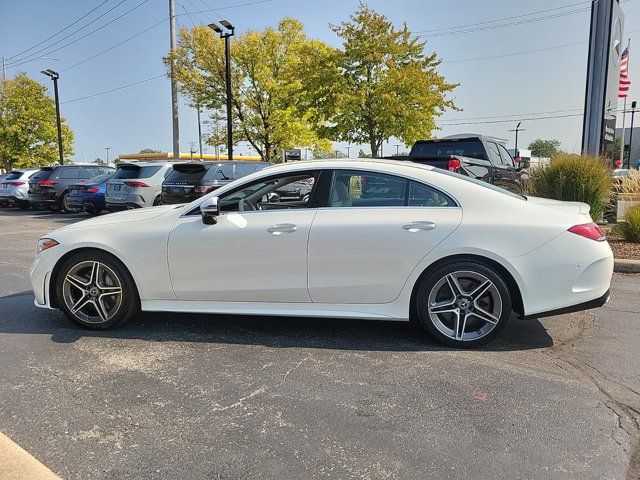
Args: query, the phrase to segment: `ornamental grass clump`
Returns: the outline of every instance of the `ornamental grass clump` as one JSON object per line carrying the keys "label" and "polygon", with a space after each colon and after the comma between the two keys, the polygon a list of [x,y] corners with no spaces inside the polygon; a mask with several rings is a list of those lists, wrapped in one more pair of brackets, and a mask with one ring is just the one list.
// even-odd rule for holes
{"label": "ornamental grass clump", "polygon": [[596,157],[584,156],[565,153],[559,153],[550,160],[549,164],[531,170],[526,190],[529,195],[565,201],[578,201],[590,205],[590,214],[594,220],[600,219],[610,201],[610,194],[612,186],[612,177],[609,171],[607,163]]}
{"label": "ornamental grass clump", "polygon": [[640,242],[640,204],[631,207],[626,211],[624,220],[618,223],[615,228],[615,233],[622,236],[626,241],[633,242]]}

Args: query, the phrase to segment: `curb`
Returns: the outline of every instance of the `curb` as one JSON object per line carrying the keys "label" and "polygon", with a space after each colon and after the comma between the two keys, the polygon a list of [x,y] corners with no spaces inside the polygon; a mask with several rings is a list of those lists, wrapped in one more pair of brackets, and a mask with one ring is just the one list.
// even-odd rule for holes
{"label": "curb", "polygon": [[619,273],[640,273],[640,260],[620,259],[614,259],[614,272]]}
{"label": "curb", "polygon": [[6,436],[0,432],[0,477],[4,480],[62,480],[26,451],[19,446]]}

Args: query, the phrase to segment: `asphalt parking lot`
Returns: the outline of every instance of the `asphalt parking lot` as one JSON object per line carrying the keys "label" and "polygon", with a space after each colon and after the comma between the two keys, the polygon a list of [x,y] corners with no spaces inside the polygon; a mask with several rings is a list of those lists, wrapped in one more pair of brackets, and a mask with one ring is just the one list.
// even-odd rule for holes
{"label": "asphalt parking lot", "polygon": [[59,312],[34,308],[27,275],[37,239],[47,231],[85,217],[1,209],[0,214],[0,359],[2,378],[0,393],[0,430],[64,479],[162,478],[263,479],[354,478],[377,479],[525,478],[640,479],[640,276],[614,275],[611,303],[596,311],[529,321],[512,320],[499,340],[475,352],[448,349],[402,323],[334,320],[159,314],[144,314],[114,331],[92,332],[75,327]]}

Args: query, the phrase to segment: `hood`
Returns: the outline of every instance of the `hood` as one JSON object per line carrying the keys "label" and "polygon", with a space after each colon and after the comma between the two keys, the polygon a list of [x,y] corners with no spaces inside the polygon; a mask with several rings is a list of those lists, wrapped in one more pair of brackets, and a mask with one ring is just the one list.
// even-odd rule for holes
{"label": "hood", "polygon": [[152,219],[182,207],[174,205],[165,205],[160,206],[129,210],[103,215],[69,225],[57,230],[67,230],[117,224],[123,223],[138,222]]}
{"label": "hood", "polygon": [[548,207],[562,210],[582,215],[586,215],[590,212],[590,207],[587,203],[577,202],[562,201],[538,197],[527,196],[527,201],[531,203]]}

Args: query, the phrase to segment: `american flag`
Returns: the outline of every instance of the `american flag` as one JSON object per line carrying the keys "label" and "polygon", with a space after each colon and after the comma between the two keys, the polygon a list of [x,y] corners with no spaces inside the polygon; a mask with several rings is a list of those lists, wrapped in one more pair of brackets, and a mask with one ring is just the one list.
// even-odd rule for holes
{"label": "american flag", "polygon": [[629,49],[627,46],[623,52],[621,56],[620,63],[620,70],[619,87],[618,98],[626,98],[630,87],[631,81],[629,80],[628,71]]}

